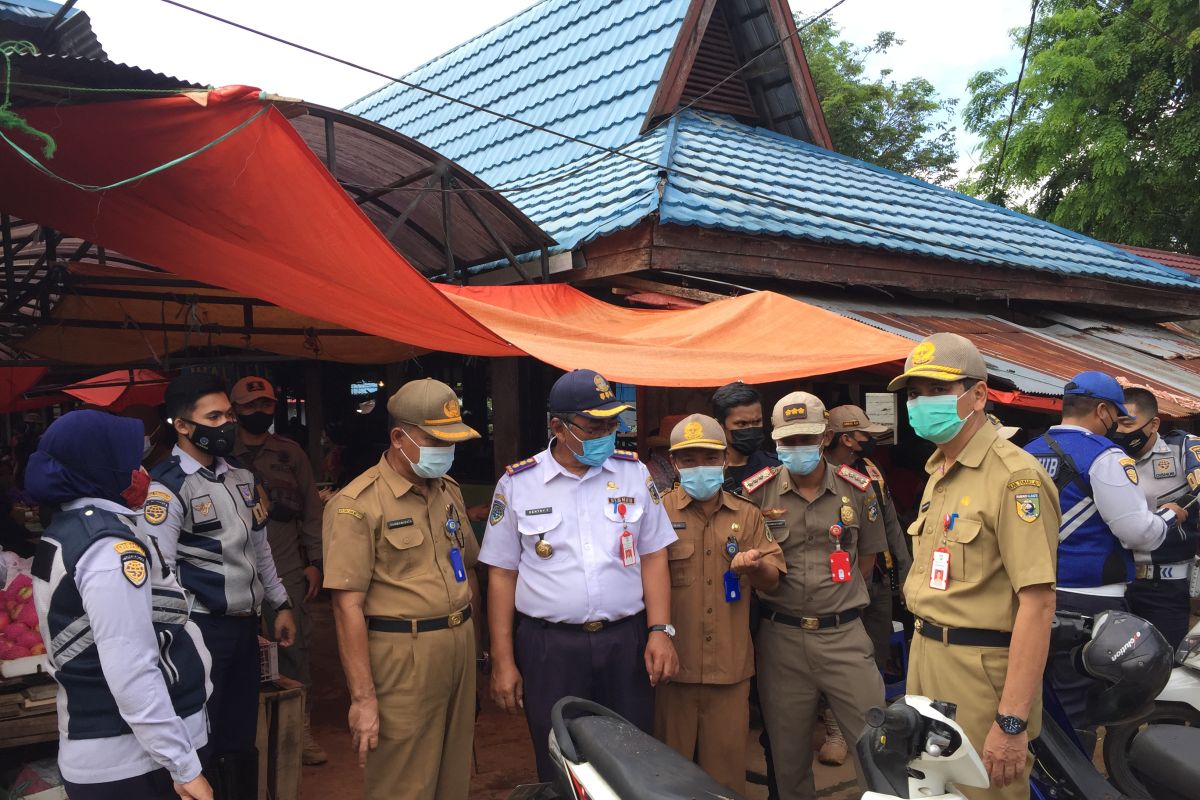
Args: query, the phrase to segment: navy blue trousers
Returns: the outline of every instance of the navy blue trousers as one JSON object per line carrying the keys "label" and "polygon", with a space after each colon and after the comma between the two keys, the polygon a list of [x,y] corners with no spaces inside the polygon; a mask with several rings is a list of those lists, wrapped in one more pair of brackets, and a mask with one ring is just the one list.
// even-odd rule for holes
{"label": "navy blue trousers", "polygon": [[640,613],[594,633],[564,629],[518,613],[514,636],[515,659],[524,684],[524,709],[532,738],[540,782],[552,781],[555,770],[548,751],[548,738],[551,730],[550,713],[554,704],[563,697],[572,695],[604,705],[648,733],[652,733],[655,693],[650,684],[644,661],[647,633],[645,613]]}
{"label": "navy blue trousers", "polygon": [[255,749],[260,682],[258,637],[259,620],[256,616],[234,617],[197,613],[190,618],[197,624],[212,658],[211,679],[213,690],[207,705],[210,723],[209,750],[213,759],[232,753],[252,753]]}
{"label": "navy blue trousers", "polygon": [[1136,580],[1129,585],[1126,597],[1132,612],[1150,622],[1161,632],[1173,649],[1177,649],[1189,629],[1190,613],[1189,580],[1162,580],[1155,578]]}

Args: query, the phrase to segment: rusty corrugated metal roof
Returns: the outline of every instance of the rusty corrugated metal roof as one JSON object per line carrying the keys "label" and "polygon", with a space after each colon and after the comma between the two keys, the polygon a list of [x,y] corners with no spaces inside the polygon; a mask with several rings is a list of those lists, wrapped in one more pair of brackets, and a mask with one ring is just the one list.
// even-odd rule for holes
{"label": "rusty corrugated metal roof", "polygon": [[1139,256],[1195,275],[1200,276],[1200,257],[1163,250],[1125,245],[1115,245],[1122,249]]}
{"label": "rusty corrugated metal roof", "polygon": [[985,356],[993,376],[1009,381],[1025,393],[1059,396],[1066,381],[1084,370],[1099,370],[1114,375],[1122,385],[1144,387],[1154,392],[1165,415],[1178,418],[1200,414],[1200,343],[1166,328],[1124,322],[1062,317],[1052,321],[1047,314],[1046,327],[1027,327],[995,316],[957,309],[900,302],[861,303],[849,300],[826,301],[801,296],[804,300],[917,340],[937,331],[957,333],[971,339]]}

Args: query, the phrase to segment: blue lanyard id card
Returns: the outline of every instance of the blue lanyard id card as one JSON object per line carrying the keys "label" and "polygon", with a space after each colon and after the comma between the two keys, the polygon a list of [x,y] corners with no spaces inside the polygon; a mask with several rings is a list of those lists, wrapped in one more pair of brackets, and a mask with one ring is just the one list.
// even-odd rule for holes
{"label": "blue lanyard id card", "polygon": [[735,602],[741,599],[740,577],[730,569],[724,572],[724,600],[728,603]]}
{"label": "blue lanyard id card", "polygon": [[464,582],[467,577],[463,560],[459,547],[450,547],[450,558],[455,578],[457,582]]}

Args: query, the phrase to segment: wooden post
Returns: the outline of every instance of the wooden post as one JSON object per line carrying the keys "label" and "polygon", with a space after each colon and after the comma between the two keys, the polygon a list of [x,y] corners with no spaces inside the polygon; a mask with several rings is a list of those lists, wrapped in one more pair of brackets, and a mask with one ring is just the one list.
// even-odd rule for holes
{"label": "wooden post", "polygon": [[514,463],[522,457],[521,449],[522,429],[521,399],[518,357],[490,358],[490,392],[494,427],[493,448],[494,471],[496,476],[502,474],[505,466]]}
{"label": "wooden post", "polygon": [[324,407],[321,376],[322,366],[320,361],[310,361],[305,364],[304,376],[305,380],[305,414],[308,437],[306,447],[315,475],[320,476],[324,461],[324,453],[321,446],[321,436],[325,426]]}

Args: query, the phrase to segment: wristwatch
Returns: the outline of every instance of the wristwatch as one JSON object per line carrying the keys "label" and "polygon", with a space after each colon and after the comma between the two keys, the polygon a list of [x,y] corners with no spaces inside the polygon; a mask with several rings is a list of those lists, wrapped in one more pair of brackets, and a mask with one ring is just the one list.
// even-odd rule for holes
{"label": "wristwatch", "polygon": [[649,626],[648,631],[650,633],[660,631],[665,633],[669,638],[674,639],[676,632],[675,627],[671,624],[658,624],[656,625]]}
{"label": "wristwatch", "polygon": [[1003,732],[1008,735],[1017,735],[1025,731],[1027,727],[1027,721],[1015,716],[1009,715],[997,714],[995,721]]}

